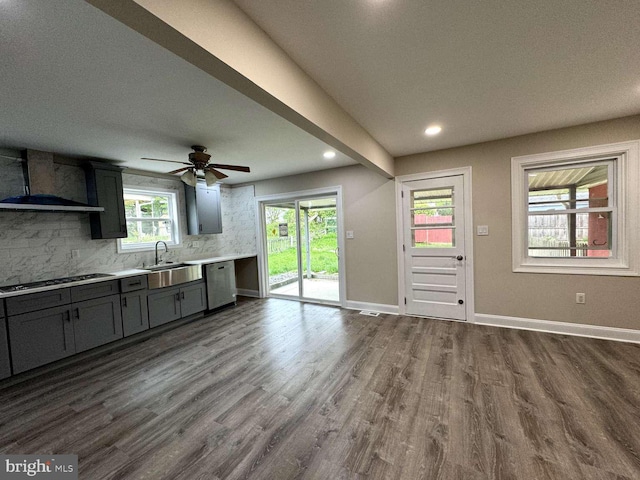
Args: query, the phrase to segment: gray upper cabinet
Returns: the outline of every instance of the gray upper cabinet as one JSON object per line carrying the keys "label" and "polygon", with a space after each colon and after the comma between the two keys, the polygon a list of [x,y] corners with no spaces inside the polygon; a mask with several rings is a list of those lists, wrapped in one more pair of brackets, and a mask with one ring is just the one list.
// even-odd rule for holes
{"label": "gray upper cabinet", "polygon": [[90,212],[90,222],[92,239],[127,238],[127,232],[123,192],[122,169],[113,165],[90,162],[85,168],[88,201],[90,205],[104,207],[104,212]]}
{"label": "gray upper cabinet", "polygon": [[4,305],[2,300],[0,300],[0,379],[6,378],[11,375],[9,352],[7,335],[6,326],[6,320],[4,316]]}
{"label": "gray upper cabinet", "polygon": [[185,193],[187,208],[188,231],[189,235],[208,234],[213,234],[222,233],[221,205],[220,196],[220,185],[218,184],[207,188],[205,181],[198,181],[197,186],[195,188],[185,184]]}

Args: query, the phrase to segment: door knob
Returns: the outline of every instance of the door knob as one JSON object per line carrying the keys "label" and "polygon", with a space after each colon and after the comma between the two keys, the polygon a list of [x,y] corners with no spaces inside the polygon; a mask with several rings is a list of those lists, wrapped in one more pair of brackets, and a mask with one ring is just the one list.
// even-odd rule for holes
{"label": "door knob", "polygon": [[461,261],[465,258],[464,257],[463,255],[458,255],[456,258],[456,260]]}
{"label": "door knob", "polygon": [[463,303],[464,305],[464,301],[461,299],[459,299],[458,302],[458,304],[462,305]]}

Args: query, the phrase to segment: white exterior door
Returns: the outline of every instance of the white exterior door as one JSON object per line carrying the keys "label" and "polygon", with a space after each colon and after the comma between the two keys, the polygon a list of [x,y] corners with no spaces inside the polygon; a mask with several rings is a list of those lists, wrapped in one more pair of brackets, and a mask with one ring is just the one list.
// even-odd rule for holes
{"label": "white exterior door", "polygon": [[466,320],[465,259],[464,204],[464,175],[455,175],[431,179],[403,182],[402,188],[403,236],[406,314],[448,319]]}

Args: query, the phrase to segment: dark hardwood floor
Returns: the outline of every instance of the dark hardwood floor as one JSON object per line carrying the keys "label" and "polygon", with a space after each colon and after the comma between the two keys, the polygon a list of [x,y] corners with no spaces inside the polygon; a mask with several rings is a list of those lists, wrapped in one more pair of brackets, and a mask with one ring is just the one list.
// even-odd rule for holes
{"label": "dark hardwood floor", "polygon": [[330,307],[273,299],[240,301],[239,306],[101,356],[66,366],[16,385],[0,384],[0,453],[73,453],[79,455],[80,479],[327,479],[358,478],[413,479],[579,479],[626,480],[640,479],[640,345],[627,344],[406,317],[384,316],[376,318]]}

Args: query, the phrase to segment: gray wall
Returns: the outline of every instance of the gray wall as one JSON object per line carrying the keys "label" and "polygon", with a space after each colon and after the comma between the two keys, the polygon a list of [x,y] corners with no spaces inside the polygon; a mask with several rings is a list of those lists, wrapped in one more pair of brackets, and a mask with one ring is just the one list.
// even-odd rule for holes
{"label": "gray wall", "polygon": [[394,181],[383,177],[362,166],[358,165],[258,182],[254,185],[256,196],[286,193],[325,187],[342,185],[345,230],[353,230],[355,239],[345,240],[346,279],[346,288],[347,300],[382,304],[397,305],[396,221],[395,216]]}
{"label": "gray wall", "polygon": [[[0,211],[0,284],[5,285],[87,273],[112,271],[140,267],[143,263],[150,264],[154,261],[154,252],[117,253],[116,240],[91,240],[88,213],[67,213]],[[252,187],[232,188],[223,186],[221,190],[223,234],[187,236],[183,183],[178,179],[162,178],[124,173],[123,178],[124,186],[152,186],[172,189],[179,192],[179,208],[183,247],[172,249],[164,259],[176,261],[239,253],[252,253],[256,251],[255,234],[255,213]],[[56,192],[63,197],[82,202],[87,202],[84,172],[81,168],[64,164],[55,164]],[[13,183],[23,180],[21,175],[11,175],[12,181],[0,183],[0,198],[19,193],[22,187]],[[72,250],[79,250],[79,258],[72,258]],[[201,242],[198,248],[193,247],[194,240]]]}
{"label": "gray wall", "polygon": [[[396,159],[396,175],[403,175],[472,165],[473,173],[473,209],[474,225],[488,225],[491,233],[486,237],[474,236],[475,284],[475,310],[480,313],[636,329],[640,329],[640,278],[601,276],[512,273],[511,268],[511,214],[510,167],[511,157],[640,139],[640,116],[625,118],[562,129],[447,150],[403,157]],[[576,305],[575,297],[576,292],[586,292],[586,305]]]}

